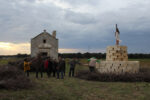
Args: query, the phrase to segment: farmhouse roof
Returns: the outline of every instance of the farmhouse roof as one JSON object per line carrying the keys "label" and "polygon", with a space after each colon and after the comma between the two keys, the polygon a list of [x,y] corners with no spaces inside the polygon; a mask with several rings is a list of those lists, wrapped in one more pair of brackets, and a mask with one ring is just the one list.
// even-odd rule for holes
{"label": "farmhouse roof", "polygon": [[[31,39],[34,39],[40,36],[41,35],[45,34],[49,35],[49,36],[54,38],[52,35],[45,30],[43,30],[43,32]],[[56,40],[58,39],[56,38],[55,38]]]}

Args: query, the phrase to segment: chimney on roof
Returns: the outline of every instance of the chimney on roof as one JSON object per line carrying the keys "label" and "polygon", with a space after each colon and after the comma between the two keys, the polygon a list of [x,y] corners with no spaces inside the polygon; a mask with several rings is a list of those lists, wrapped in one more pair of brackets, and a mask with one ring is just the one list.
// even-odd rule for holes
{"label": "chimney on roof", "polygon": [[56,37],[56,31],[55,29],[52,33],[52,35],[55,39]]}
{"label": "chimney on roof", "polygon": [[45,32],[46,32],[45,28],[44,31]]}

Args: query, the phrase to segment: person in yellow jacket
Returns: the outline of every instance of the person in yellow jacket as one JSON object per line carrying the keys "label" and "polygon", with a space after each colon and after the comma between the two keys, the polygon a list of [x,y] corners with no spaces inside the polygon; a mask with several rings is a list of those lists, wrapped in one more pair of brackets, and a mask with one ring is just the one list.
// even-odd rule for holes
{"label": "person in yellow jacket", "polygon": [[27,77],[29,77],[30,65],[32,64],[26,59],[24,59],[24,72],[28,73],[27,74]]}

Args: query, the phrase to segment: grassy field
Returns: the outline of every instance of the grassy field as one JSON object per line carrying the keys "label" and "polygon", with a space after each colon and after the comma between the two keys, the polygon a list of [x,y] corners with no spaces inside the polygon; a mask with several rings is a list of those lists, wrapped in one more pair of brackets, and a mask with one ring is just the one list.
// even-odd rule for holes
{"label": "grassy field", "polygon": [[0,59],[0,65],[4,65],[8,64],[9,61],[13,61],[25,59],[23,58],[3,58],[5,59]]}
{"label": "grassy field", "polygon": [[[66,79],[57,79],[52,77],[48,79],[46,74],[44,74],[44,78],[35,79],[35,73],[31,73],[30,79],[34,82],[35,82],[35,86],[34,87],[30,89],[20,90],[15,91],[13,90],[0,90],[0,100],[149,100],[150,92],[150,83],[140,82],[129,83],[117,82],[96,82],[83,80],[75,78],[69,78],[68,75],[68,65],[67,68],[67,72],[65,78]],[[149,60],[145,60],[141,59],[141,66],[150,67],[150,58]],[[89,68],[81,66],[77,66],[76,71],[81,70],[86,70]],[[86,62],[85,59],[84,61],[80,61],[82,62]],[[4,62],[4,60],[3,61],[2,60],[0,61]],[[7,61],[5,62],[6,64],[7,62]]]}

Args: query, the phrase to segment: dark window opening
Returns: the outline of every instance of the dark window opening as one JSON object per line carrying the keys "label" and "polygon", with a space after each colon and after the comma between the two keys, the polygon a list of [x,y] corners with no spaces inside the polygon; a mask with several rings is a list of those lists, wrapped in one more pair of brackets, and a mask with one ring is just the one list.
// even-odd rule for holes
{"label": "dark window opening", "polygon": [[49,54],[46,52],[42,52],[42,54],[41,52],[42,56],[47,56]]}
{"label": "dark window opening", "polygon": [[43,43],[46,43],[46,40],[44,38]]}

